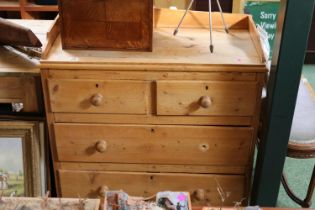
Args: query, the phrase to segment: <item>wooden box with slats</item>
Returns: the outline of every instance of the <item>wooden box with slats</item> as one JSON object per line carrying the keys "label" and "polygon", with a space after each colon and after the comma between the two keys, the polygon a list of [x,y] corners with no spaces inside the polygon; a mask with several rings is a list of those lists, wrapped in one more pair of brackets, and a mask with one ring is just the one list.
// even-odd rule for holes
{"label": "wooden box with slats", "polygon": [[47,60],[42,61],[41,70],[56,178],[58,196],[71,197],[79,195],[83,197],[100,197],[104,189],[117,190],[121,189],[132,195],[148,197],[160,191],[186,191],[190,192],[193,205],[221,205],[220,197],[217,190],[219,184],[225,192],[231,192],[224,205],[231,205],[249,195],[252,164],[260,112],[260,98],[267,70],[260,40],[251,17],[246,15],[224,14],[230,29],[229,35],[224,32],[219,13],[213,13],[215,53],[210,54],[209,47],[208,13],[192,12],[188,14],[176,38],[172,34],[183,12],[156,8],[153,52],[81,51],[69,51],[62,50],[60,38],[57,39]]}
{"label": "wooden box with slats", "polygon": [[66,49],[98,49],[121,50],[129,50],[152,51],[152,34],[153,0],[131,0],[127,1],[115,0],[59,0],[59,8],[61,20],[61,32],[63,48]]}

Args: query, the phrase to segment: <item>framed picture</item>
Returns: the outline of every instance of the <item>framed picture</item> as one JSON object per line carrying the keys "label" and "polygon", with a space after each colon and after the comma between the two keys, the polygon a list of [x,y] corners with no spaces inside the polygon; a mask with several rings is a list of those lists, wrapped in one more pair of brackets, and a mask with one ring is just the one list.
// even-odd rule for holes
{"label": "framed picture", "polygon": [[2,190],[3,196],[28,197],[39,196],[43,195],[45,188],[45,160],[43,135],[42,133],[44,124],[35,122],[18,122],[12,121],[10,122],[0,122],[0,193]]}

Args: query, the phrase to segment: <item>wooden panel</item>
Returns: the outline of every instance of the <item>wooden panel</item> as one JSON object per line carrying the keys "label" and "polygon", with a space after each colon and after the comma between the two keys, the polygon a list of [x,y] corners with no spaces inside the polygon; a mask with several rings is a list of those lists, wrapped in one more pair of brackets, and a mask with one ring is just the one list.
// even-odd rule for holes
{"label": "wooden panel", "polygon": [[1,0],[0,3],[0,11],[20,11],[20,7],[19,2],[11,0]]}
{"label": "wooden panel", "polygon": [[145,115],[130,115],[98,114],[84,114],[62,113],[54,113],[55,122],[68,123],[96,123],[117,124],[121,124],[122,122],[126,124],[141,124],[164,125],[206,125],[245,126],[252,126],[253,122],[252,117],[239,117],[231,116],[227,117],[221,116],[167,116]]}
{"label": "wooden panel", "polygon": [[22,80],[24,95],[23,99],[24,107],[23,111],[28,112],[38,112],[39,110],[39,105],[38,101],[42,98],[40,97],[39,97],[36,89],[41,87],[36,87],[36,81],[34,77],[22,77],[21,82]]}
{"label": "wooden panel", "polygon": [[153,70],[192,71],[207,71],[211,70],[218,71],[225,71],[254,72],[262,71],[266,73],[266,67],[256,50],[253,42],[250,38],[250,34],[248,30],[248,24],[253,24],[248,21],[248,15],[238,14],[224,14],[226,22],[232,28],[227,35],[222,28],[222,20],[219,13],[213,13],[213,21],[215,28],[213,32],[213,36],[215,41],[215,51],[210,55],[209,46],[208,12],[191,12],[187,15],[177,36],[173,36],[174,27],[176,27],[182,16],[184,11],[176,11],[164,9],[162,10],[155,10],[155,16],[154,21],[156,27],[154,31],[153,41],[154,49],[152,53],[141,52],[93,51],[66,51],[62,50],[60,37],[57,39],[49,55],[47,60],[42,61],[42,68],[50,68],[67,69],[81,68],[90,69],[92,68],[118,70],[140,70],[138,69]]}
{"label": "wooden panel", "polygon": [[162,164],[164,165],[158,164],[142,164],[122,163],[116,164],[118,163],[89,163],[67,162],[61,162],[57,164],[58,169],[70,170],[91,171],[120,171],[123,169],[124,172],[153,172],[160,173],[158,172],[175,173],[197,173],[210,174],[208,173],[217,174],[232,174],[236,175],[237,174],[242,175],[246,173],[249,167],[241,166],[210,166],[188,165],[178,165]]}
{"label": "wooden panel", "polygon": [[[154,27],[158,28],[165,27],[175,28],[184,14],[186,10],[180,10],[160,9],[156,8],[154,11]],[[183,21],[181,28],[209,28],[209,19],[208,12],[194,11],[190,10]],[[244,14],[239,14],[223,13],[226,24],[232,29],[247,29],[248,25],[247,24],[247,17],[250,15]],[[214,29],[223,29],[223,24],[220,12],[212,12],[212,24]],[[203,0],[199,2],[202,4]],[[214,1],[213,4],[217,4]],[[223,2],[220,3],[223,5]],[[197,2],[196,4],[200,3],[195,1]]]}
{"label": "wooden panel", "polygon": [[[175,126],[119,125],[75,124],[55,124],[54,127],[58,159],[60,161],[93,162],[132,163],[190,164],[203,165],[220,165],[243,166],[248,164],[248,159],[252,143],[252,134],[253,130],[251,128],[229,127],[211,127],[205,126],[201,127],[193,126]],[[104,151],[98,150],[100,145]]]}
{"label": "wooden panel", "polygon": [[[261,68],[267,69],[255,49],[254,43],[249,37],[248,24],[250,24],[247,15],[225,14],[225,19],[231,28],[228,35],[221,29],[222,25],[221,17],[219,13],[214,13],[213,21],[214,25],[218,27],[214,30],[213,35],[215,38],[215,52],[211,56],[208,48],[209,42],[208,13],[202,12],[190,12],[185,19],[178,35],[174,37],[173,32],[183,14],[183,11],[161,10],[156,10],[155,15],[155,22],[156,26],[153,38],[154,49],[152,53],[134,52],[103,52],[94,52],[92,57],[90,51],[80,51],[72,52],[62,51],[60,39],[56,41],[48,59],[43,61],[44,67],[65,68],[70,68],[78,67],[77,63],[84,64],[81,68],[91,65],[96,66],[96,62],[100,65],[105,66],[116,64],[125,64],[124,68],[129,67],[129,69],[136,64],[139,70],[139,64],[146,65],[145,70],[149,64],[155,64],[153,69],[159,69],[168,67],[169,69],[186,70],[197,67],[192,64],[211,64],[228,67],[227,65],[233,65],[241,67],[242,71],[248,70],[244,65],[252,65],[256,72]],[[175,67],[169,64],[185,64],[184,68]],[[210,66],[198,66],[198,68],[206,69]],[[64,67],[64,62],[72,65]],[[189,28],[195,28],[194,30]]]}
{"label": "wooden panel", "polygon": [[[40,53],[36,53],[36,55],[41,56],[41,58],[45,59],[52,45],[56,38],[59,34],[59,20],[58,15],[55,20],[29,20],[13,19],[9,19],[10,22],[23,26],[27,28],[31,29],[38,38],[42,44],[41,50]],[[50,7],[58,7],[49,5],[51,6],[36,5],[32,3],[30,3],[26,6],[35,10],[46,10]],[[22,55],[18,57],[15,54],[15,58],[24,58],[25,61],[21,64],[28,62],[28,60],[30,60],[29,62],[32,62],[37,64],[38,66],[39,62],[37,60],[31,59],[21,53],[18,53]],[[25,68],[25,66],[21,66],[21,70]],[[39,73],[39,69],[37,66],[37,74]],[[7,63],[8,61],[4,62]]]}
{"label": "wooden panel", "polygon": [[2,103],[19,102],[21,102],[23,97],[23,91],[22,87],[21,78],[17,77],[0,77],[0,101],[2,101]]}
{"label": "wooden panel", "polygon": [[[42,60],[41,68],[68,69],[99,69],[122,70],[148,70],[197,71],[216,71],[249,72],[266,72],[267,69],[264,63],[261,62],[262,58],[258,54],[248,32],[243,30],[230,30],[228,35],[223,35],[223,30],[213,30],[213,36],[216,37],[215,52],[210,55],[209,46],[209,29],[181,29],[180,35],[172,36],[173,28],[159,28],[154,30],[154,49],[152,53],[142,52],[94,51],[87,50],[75,51],[71,51],[62,50],[61,46],[60,37],[57,38],[53,47],[47,60]],[[171,50],[168,46],[172,46]]]}
{"label": "wooden panel", "polygon": [[[220,205],[220,197],[217,190],[217,182],[220,184],[224,191],[231,193],[224,204],[232,206],[234,201],[240,201],[244,196],[244,189],[245,177],[240,175],[232,175],[228,176],[224,175],[205,175],[197,174],[155,173],[109,172],[75,171],[59,170],[61,194],[64,197],[76,197],[79,195],[82,197],[97,197],[101,186],[107,186],[112,190],[123,190],[131,195],[148,197],[155,194],[160,191],[164,191],[168,190],[175,191],[186,191],[190,192],[193,205],[204,205],[210,203],[213,205]],[[199,189],[203,190],[205,194],[205,199],[201,201],[197,201],[194,194]]]}
{"label": "wooden panel", "polygon": [[67,49],[108,49],[143,50],[150,51],[152,48],[152,32],[153,4],[153,0],[134,0],[126,2],[118,0],[63,0],[59,1],[61,19],[62,21],[62,35],[63,47]]}
{"label": "wooden panel", "polygon": [[138,81],[93,80],[48,80],[48,88],[52,112],[88,113],[109,113],[132,114],[146,114],[148,110],[147,103],[149,89],[146,82]]}
{"label": "wooden panel", "polygon": [[7,103],[9,104],[13,102],[16,103],[23,103],[24,108],[23,108],[22,112],[35,112],[39,111],[37,96],[36,89],[36,85],[35,78],[33,77],[26,77],[28,76],[20,77],[11,77],[8,76],[4,77],[0,77],[0,103]]}
{"label": "wooden panel", "polygon": [[[157,115],[212,115],[235,116],[249,116],[253,115],[256,107],[257,89],[257,83],[253,82],[220,82],[198,81],[157,81]],[[209,102],[205,105],[202,105],[203,99]]]}
{"label": "wooden panel", "polygon": [[172,71],[168,72],[163,71],[159,72],[153,72],[141,71],[140,69],[131,72],[127,71],[118,71],[90,70],[82,70],[77,69],[73,70],[64,70],[60,71],[56,70],[49,70],[49,78],[54,79],[95,79],[104,78],[112,80],[143,80],[147,81],[158,80],[204,80],[227,81],[255,81],[257,74],[255,73],[228,72],[176,72]]}

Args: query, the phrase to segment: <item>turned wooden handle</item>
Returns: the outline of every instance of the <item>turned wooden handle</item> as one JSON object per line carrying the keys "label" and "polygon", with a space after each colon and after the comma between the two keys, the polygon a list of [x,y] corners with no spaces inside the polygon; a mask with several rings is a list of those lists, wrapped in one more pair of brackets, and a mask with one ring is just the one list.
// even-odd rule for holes
{"label": "turned wooden handle", "polygon": [[105,141],[98,141],[95,146],[96,151],[100,153],[104,153],[107,149],[107,142]]}
{"label": "turned wooden handle", "polygon": [[200,99],[199,103],[201,107],[205,108],[209,108],[212,104],[212,101],[210,96],[202,96]]}
{"label": "turned wooden handle", "polygon": [[104,185],[100,187],[98,193],[100,197],[105,197],[106,195],[106,191],[109,191],[109,187],[105,185]]}
{"label": "turned wooden handle", "polygon": [[205,190],[203,189],[198,189],[196,190],[195,190],[193,195],[196,200],[199,201],[204,201],[205,199]]}
{"label": "turned wooden handle", "polygon": [[99,93],[94,94],[91,98],[90,101],[93,106],[100,106],[102,104],[103,100],[103,95]]}

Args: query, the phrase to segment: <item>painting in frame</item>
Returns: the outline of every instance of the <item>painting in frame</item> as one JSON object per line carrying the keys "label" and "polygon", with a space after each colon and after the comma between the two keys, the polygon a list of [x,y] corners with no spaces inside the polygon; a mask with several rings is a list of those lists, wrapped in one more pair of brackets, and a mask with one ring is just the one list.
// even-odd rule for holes
{"label": "painting in frame", "polygon": [[45,177],[42,169],[44,160],[43,142],[41,136],[40,123],[34,122],[25,122],[7,121],[9,122],[2,121],[0,124],[0,191],[4,196],[27,197],[42,196],[44,187],[43,185]]}

